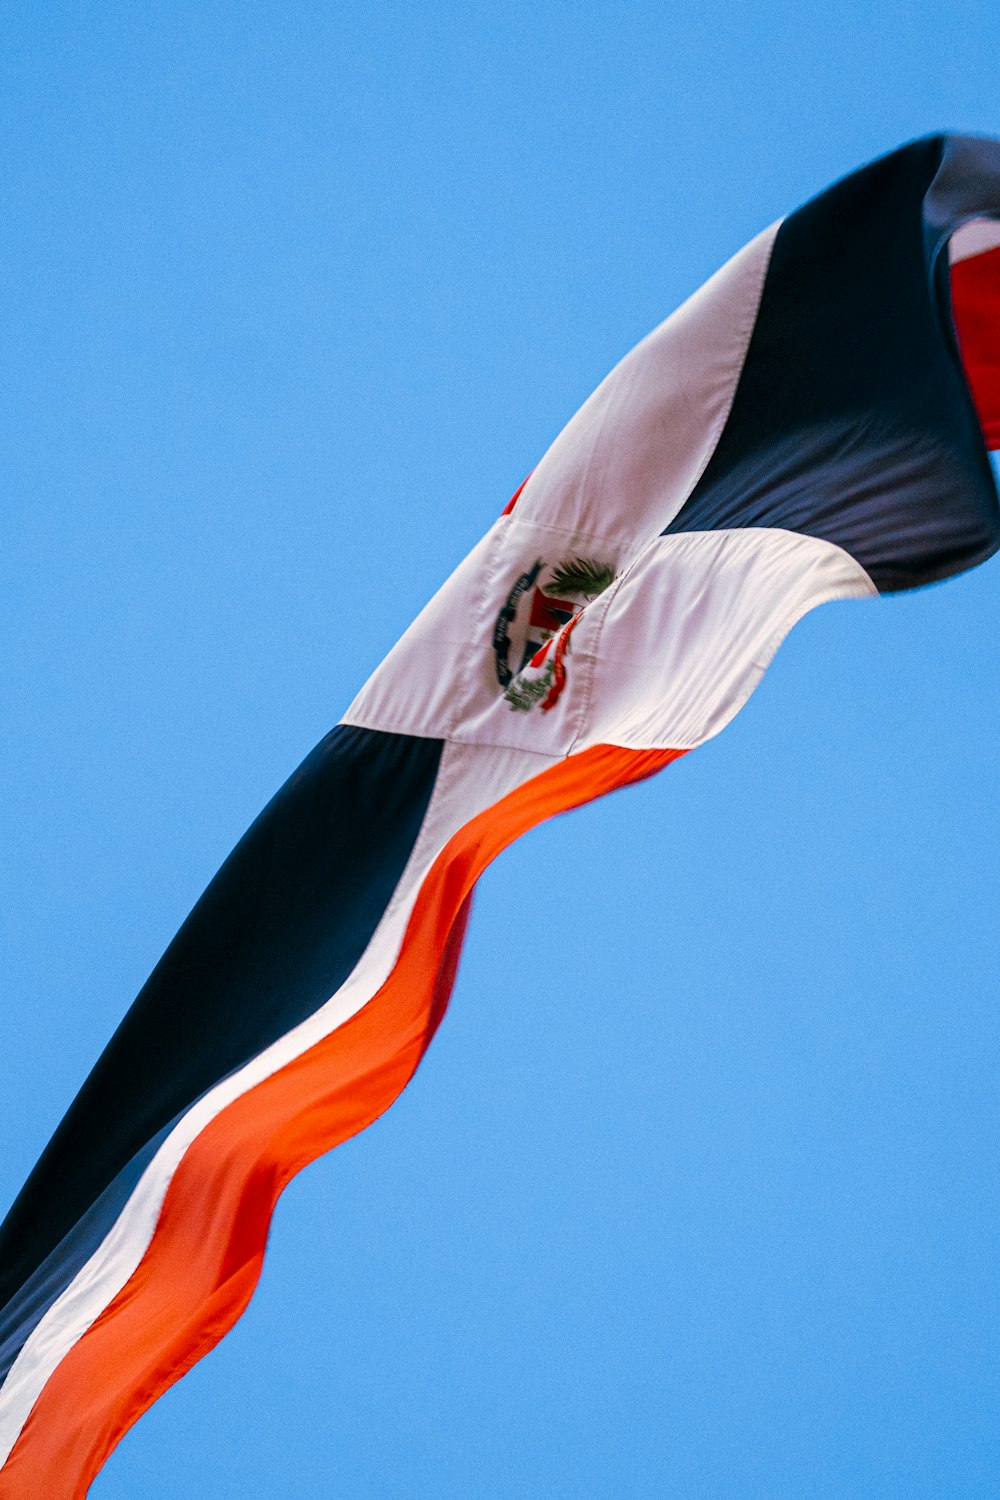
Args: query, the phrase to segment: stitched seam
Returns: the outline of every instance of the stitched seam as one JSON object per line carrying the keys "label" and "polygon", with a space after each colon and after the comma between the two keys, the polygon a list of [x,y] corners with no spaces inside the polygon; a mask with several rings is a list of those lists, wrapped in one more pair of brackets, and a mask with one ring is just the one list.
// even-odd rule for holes
{"label": "stitched seam", "polygon": [[[741,330],[734,361],[737,371],[730,395],[712,428],[703,458],[676,514],[680,514],[703,477],[731,414],[745,366],[753,331],[760,308],[765,281],[782,220],[778,224],[756,276],[756,295],[748,300],[744,326]],[[567,753],[572,753],[587,729],[591,708],[596,665],[601,635],[612,603],[617,593],[638,564],[663,535],[662,530],[647,541],[598,602],[603,605],[603,612],[597,616],[592,645],[585,660],[585,679],[581,686],[581,705],[576,733]]]}

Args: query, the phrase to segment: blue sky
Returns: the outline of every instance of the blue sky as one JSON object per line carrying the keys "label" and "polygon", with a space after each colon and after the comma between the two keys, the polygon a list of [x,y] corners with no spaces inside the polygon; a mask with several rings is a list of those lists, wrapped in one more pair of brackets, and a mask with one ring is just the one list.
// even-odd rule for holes
{"label": "blue sky", "polygon": [[[0,1200],[9,1203],[113,1028],[203,886],[258,809],[320,736],[610,365],[756,231],[850,168],[912,136],[944,127],[1000,133],[995,4],[718,4],[311,5],[9,5],[0,94],[5,143],[2,629],[3,718]],[[750,705],[722,737],[650,782],[532,833],[483,878],[452,1009],[412,1088],[379,1124],[297,1178],[278,1207],[261,1289],[236,1331],[129,1434],[91,1492],[98,1500],[307,1496],[455,1500],[671,1496],[671,1500],[986,1500],[1000,1485],[996,1006],[1000,563],[915,596],[827,607],[796,628]]]}

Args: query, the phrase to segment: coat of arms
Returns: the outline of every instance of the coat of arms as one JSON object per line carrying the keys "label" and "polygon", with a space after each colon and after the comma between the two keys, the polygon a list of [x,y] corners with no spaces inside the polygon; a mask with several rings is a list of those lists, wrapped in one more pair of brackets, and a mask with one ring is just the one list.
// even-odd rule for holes
{"label": "coat of arms", "polygon": [[493,635],[496,673],[504,698],[513,711],[527,712],[539,705],[544,713],[554,706],[566,685],[566,658],[570,648],[570,637],[585,605],[604,591],[614,581],[615,572],[609,565],[591,558],[577,557],[563,561],[549,570],[543,558],[516,579],[497,618]]}

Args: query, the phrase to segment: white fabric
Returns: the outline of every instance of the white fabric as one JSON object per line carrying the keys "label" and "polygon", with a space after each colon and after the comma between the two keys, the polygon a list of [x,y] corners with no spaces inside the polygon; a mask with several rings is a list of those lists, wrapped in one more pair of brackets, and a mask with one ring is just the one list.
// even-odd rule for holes
{"label": "white fabric", "polygon": [[522,518],[604,537],[632,550],[672,522],[709,461],[730,410],[754,325],[779,222],[759,234],[682,305],[623,358],[560,433],[527,482],[516,507]]}
{"label": "white fabric", "polygon": [[[643,555],[630,574],[596,603],[602,611],[590,628],[594,643],[589,681],[571,687],[585,696],[585,718],[574,750],[600,742],[632,747],[694,748],[721,731],[746,703],[788,631],[809,610],[832,599],[875,595],[877,591],[867,573],[844,550],[829,542],[773,528],[676,534],[658,539]],[[588,645],[583,627],[573,635],[573,652]]]}
{"label": "white fabric", "polygon": [[[344,722],[428,737],[460,735],[460,727],[490,708],[496,697],[497,683],[490,643],[497,613],[519,572],[539,555],[555,562],[575,554],[598,555],[620,572],[676,517],[706,467],[730,410],[747,350],[778,225],[771,226],[748,245],[620,362],[557,438],[525,485],[513,514],[498,521],[407,630],[351,706]],[[552,753],[561,753],[569,741],[550,736]]]}
{"label": "white fabric", "polygon": [[966,223],[953,235],[949,243],[949,257],[952,265],[1000,246],[1000,220],[976,219]]}
{"label": "white fabric", "polygon": [[551,718],[519,726],[505,703],[492,721],[500,694],[492,642],[497,615],[517,578],[540,557],[553,564],[578,554],[598,556],[617,570],[626,566],[632,555],[620,541],[541,524],[522,517],[519,506],[510,516],[501,518],[387,656],[344,717],[344,722],[409,735],[511,745],[558,755],[566,753],[573,738]]}
{"label": "white fabric", "polygon": [[[441,595],[402,642],[351,707],[347,722],[408,734],[446,737],[458,742],[513,747],[560,756],[599,742],[641,748],[691,748],[718,733],[746,701],[788,629],[809,609],[830,599],[873,595],[877,591],[864,569],[837,545],[797,533],[761,528],[655,536],[633,561],[615,541],[543,527],[520,517],[517,510],[496,525],[481,556],[479,573],[448,599],[466,635],[453,672],[444,683],[435,668],[459,634]],[[596,555],[617,571],[616,583],[581,611],[565,660],[568,684],[550,711],[515,712],[505,699],[497,679],[491,639],[497,615],[514,580],[540,557],[552,563],[572,554]],[[432,633],[440,623],[444,639]]]}

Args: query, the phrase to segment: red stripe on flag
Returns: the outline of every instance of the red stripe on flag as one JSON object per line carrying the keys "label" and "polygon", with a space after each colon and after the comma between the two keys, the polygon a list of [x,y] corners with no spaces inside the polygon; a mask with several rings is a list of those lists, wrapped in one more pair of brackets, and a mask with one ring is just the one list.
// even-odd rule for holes
{"label": "red stripe on flag", "polygon": [[501,513],[501,517],[509,515],[513,511],[522,492],[531,477],[531,473],[528,475],[515,492]]}
{"label": "red stripe on flag", "polygon": [[956,262],[951,269],[952,303],[962,359],[987,446],[992,449],[1000,449],[1000,247]]}
{"label": "red stripe on flag", "polygon": [[375,997],[336,1031],[223,1109],[192,1142],[170,1182],[152,1241],[131,1280],[59,1364],[43,1389],[0,1475],[0,1500],[80,1500],[119,1439],[149,1406],[222,1338],[246,1307],[259,1277],[270,1220],[280,1192],[302,1167],[370,1124],[389,1107],[412,1077],[446,1008],[473,886],[485,867],[518,836],[554,815],[653,774],[685,751],[644,751],[598,745],[551,767],[472,820],[447,843],[420,890],[393,973]]}

